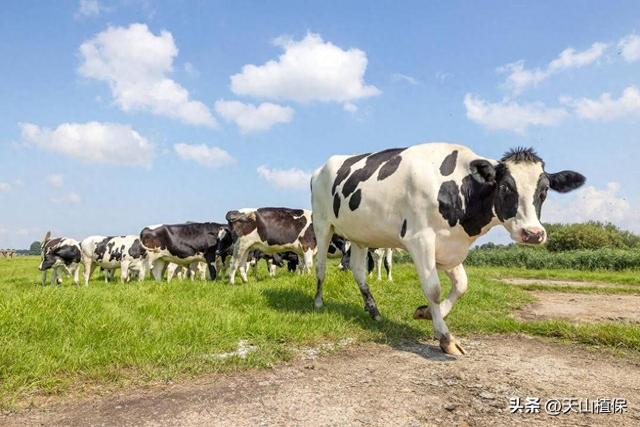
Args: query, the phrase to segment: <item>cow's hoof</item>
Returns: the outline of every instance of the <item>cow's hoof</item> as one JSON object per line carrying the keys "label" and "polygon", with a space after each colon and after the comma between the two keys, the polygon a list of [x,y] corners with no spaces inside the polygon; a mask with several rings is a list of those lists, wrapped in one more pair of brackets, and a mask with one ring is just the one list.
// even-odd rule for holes
{"label": "cow's hoof", "polygon": [[447,334],[447,335],[440,338],[440,346],[443,351],[447,354],[454,355],[458,356],[466,354],[465,350],[463,348],[451,334]]}
{"label": "cow's hoof", "polygon": [[314,302],[314,306],[316,310],[320,310],[323,306],[323,300],[321,299],[315,299]]}
{"label": "cow's hoof", "polygon": [[431,315],[430,310],[428,305],[422,305],[415,310],[413,317],[415,319],[424,319],[431,320]]}

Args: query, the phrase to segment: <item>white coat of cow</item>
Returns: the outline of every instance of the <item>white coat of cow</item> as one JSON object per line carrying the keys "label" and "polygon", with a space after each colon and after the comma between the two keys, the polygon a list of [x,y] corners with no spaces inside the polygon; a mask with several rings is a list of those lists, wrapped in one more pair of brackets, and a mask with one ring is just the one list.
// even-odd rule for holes
{"label": "white coat of cow", "polygon": [[127,236],[117,236],[113,237],[97,236],[91,236],[83,240],[80,244],[82,255],[82,262],[84,266],[84,274],[85,286],[87,286],[91,275],[96,266],[103,268],[105,271],[105,279],[111,275],[107,272],[120,268],[121,278],[122,282],[128,282],[131,276],[131,272],[136,272],[139,281],[143,281],[150,268],[150,263],[146,249],[143,247],[137,234]]}
{"label": "white coat of cow", "polygon": [[[311,177],[313,222],[318,245],[316,308],[322,307],[327,251],[332,234],[336,233],[352,241],[351,267],[365,303],[365,308],[375,320],[380,318],[378,308],[366,282],[366,259],[368,247],[406,249],[414,261],[423,291],[429,303],[428,308],[419,306],[414,317],[432,319],[435,334],[444,352],[451,354],[463,354],[463,349],[450,333],[444,320],[455,302],[467,290],[467,277],[462,264],[473,242],[496,225],[503,225],[516,243],[541,244],[546,240],[546,233],[540,221],[540,212],[549,188],[565,193],[581,186],[586,178],[572,170],[552,173],[544,172],[544,163],[532,149],[516,149],[506,153],[500,161],[484,158],[463,146],[444,143],[431,143],[353,156],[333,156]],[[452,288],[447,298],[439,304],[441,290],[437,270],[444,270],[452,281]]]}

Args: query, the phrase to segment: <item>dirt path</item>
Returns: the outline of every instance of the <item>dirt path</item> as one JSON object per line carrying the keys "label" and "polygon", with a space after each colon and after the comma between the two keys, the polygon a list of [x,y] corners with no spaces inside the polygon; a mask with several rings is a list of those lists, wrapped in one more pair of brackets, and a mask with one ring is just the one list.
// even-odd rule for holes
{"label": "dirt path", "polygon": [[603,282],[583,281],[548,279],[536,279],[514,278],[502,278],[500,279],[496,279],[502,282],[508,284],[519,286],[539,285],[543,286],[566,287],[578,287],[601,288],[632,288],[637,287],[640,292],[640,287],[635,284],[627,284]]}
{"label": "dirt path", "polygon": [[532,293],[536,297],[537,301],[524,307],[515,313],[516,318],[527,320],[562,319],[577,322],[594,322],[609,321],[640,322],[640,295],[610,295],[537,291]]}
{"label": "dirt path", "polygon": [[[417,344],[396,348],[380,345],[353,346],[335,354],[318,358],[303,356],[294,362],[264,371],[256,371],[228,376],[211,376],[197,381],[122,394],[0,417],[0,425],[184,425],[188,426],[221,425],[465,425],[640,425],[640,362],[592,350],[525,337],[489,336],[462,339],[469,355],[458,359],[445,356],[433,346]],[[524,400],[528,396],[541,397],[543,402],[550,398],[627,398],[630,407],[624,415],[583,415],[574,413],[554,417],[544,414],[511,414],[507,408],[509,397],[520,397]]]}

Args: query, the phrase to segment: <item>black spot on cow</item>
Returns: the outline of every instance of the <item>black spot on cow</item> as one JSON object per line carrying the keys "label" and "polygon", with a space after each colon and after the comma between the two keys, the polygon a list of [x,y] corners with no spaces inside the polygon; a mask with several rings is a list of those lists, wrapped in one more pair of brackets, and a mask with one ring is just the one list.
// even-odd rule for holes
{"label": "black spot on cow", "polygon": [[495,183],[481,182],[473,175],[468,175],[463,180],[461,189],[466,207],[460,219],[460,223],[469,236],[475,236],[481,234],[482,228],[490,223],[493,217],[493,192],[495,187]]}
{"label": "black spot on cow", "polygon": [[356,210],[359,206],[361,201],[362,193],[362,191],[363,190],[359,189],[355,192],[354,192],[349,201],[349,206],[352,211]]}
{"label": "black spot on cow", "polygon": [[[480,234],[483,227],[490,223],[493,216],[494,193],[496,173],[494,168],[488,161],[480,160],[470,163],[471,173],[464,178],[460,189],[454,180],[445,182],[441,185],[438,196],[439,211],[452,228],[459,223],[470,237]],[[464,210],[462,197],[464,199]]]}
{"label": "black spot on cow", "polygon": [[312,224],[310,224],[308,228],[300,238],[300,242],[304,251],[315,248],[317,245],[315,234]]}
{"label": "black spot on cow", "polygon": [[301,232],[307,223],[307,219],[304,215],[304,211],[300,209],[280,208],[259,208],[256,212],[256,222],[258,234],[262,241],[266,241],[268,245],[281,245],[295,242],[298,238]]}
{"label": "black spot on cow", "polygon": [[398,168],[402,160],[401,156],[397,155],[388,161],[380,168],[377,178],[378,181],[384,180],[386,178],[392,175]]}
{"label": "black spot on cow", "polygon": [[516,182],[504,164],[500,164],[496,167],[497,175],[498,185],[494,195],[494,202],[496,214],[501,221],[506,221],[506,220],[514,217],[517,213],[519,196]]}
{"label": "black spot on cow", "polygon": [[142,245],[139,239],[135,239],[134,243],[132,245],[129,249],[128,252],[131,257],[135,259],[143,258],[146,254],[146,250],[145,249]]}
{"label": "black spot on cow", "polygon": [[55,254],[58,257],[64,262],[64,264],[68,266],[73,263],[79,263],[81,259],[81,255],[80,251],[78,247],[74,245],[61,245],[56,249]]}
{"label": "black spot on cow", "polygon": [[94,253],[95,258],[101,260],[104,256],[107,250],[107,246],[108,242],[111,240],[111,237],[107,237],[97,244]]}
{"label": "black spot on cow", "polygon": [[455,170],[458,154],[458,150],[454,150],[454,151],[445,157],[440,167],[440,172],[443,176],[447,176],[452,174]]}
{"label": "black spot on cow", "polygon": [[451,227],[455,226],[461,218],[463,213],[462,210],[462,201],[459,192],[459,188],[455,181],[451,180],[452,181],[447,181],[442,184],[439,190],[438,196],[439,210],[440,214],[445,218]]}
{"label": "black spot on cow", "polygon": [[335,194],[337,186],[341,184],[349,175],[351,171],[351,167],[360,160],[368,156],[371,153],[364,153],[366,154],[357,155],[346,159],[338,170],[332,188],[332,194]]}
{"label": "black spot on cow", "polygon": [[550,183],[546,173],[542,173],[539,178],[537,184],[536,189],[534,193],[533,199],[533,203],[535,208],[538,219],[542,218],[541,217],[541,211],[542,205],[546,199],[549,188]]}
{"label": "black spot on cow", "polygon": [[[381,165],[393,159],[405,150],[407,148],[397,148],[395,149],[389,149],[369,155],[366,159],[365,165],[361,168],[350,174],[342,188],[342,193],[345,198],[354,192],[359,184],[369,179]],[[397,168],[397,164],[391,172],[392,174]],[[384,179],[385,177],[378,179]]]}
{"label": "black spot on cow", "polygon": [[333,205],[333,210],[336,217],[337,219],[339,215],[340,205],[341,203],[339,194],[335,194],[334,196]]}
{"label": "black spot on cow", "polygon": [[407,221],[408,220],[404,219],[402,225],[400,233],[400,235],[403,239],[406,234],[407,228]]}

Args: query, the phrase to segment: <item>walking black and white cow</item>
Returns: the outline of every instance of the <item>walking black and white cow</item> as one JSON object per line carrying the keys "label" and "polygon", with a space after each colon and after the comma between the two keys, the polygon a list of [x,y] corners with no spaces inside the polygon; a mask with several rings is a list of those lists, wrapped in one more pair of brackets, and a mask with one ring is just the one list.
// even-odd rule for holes
{"label": "walking black and white cow", "polygon": [[188,267],[195,262],[205,262],[208,267],[210,280],[215,280],[217,274],[215,264],[216,254],[223,251],[233,243],[228,225],[211,222],[205,223],[192,223],[168,225],[157,225],[144,228],[139,236],[143,246],[147,249],[154,279],[161,281],[167,262],[171,262],[184,267]]}
{"label": "walking black and white cow", "polygon": [[139,281],[143,281],[150,267],[147,251],[142,245],[139,236],[115,236],[111,237],[99,236],[91,236],[83,240],[80,244],[82,255],[82,262],[84,266],[84,274],[85,286],[88,286],[89,280],[96,265],[105,271],[105,281],[112,277],[114,269],[120,268],[122,283],[129,281],[131,272],[136,273]]}
{"label": "walking black and white cow", "polygon": [[64,237],[51,239],[51,232],[49,231],[45,236],[41,244],[41,262],[38,269],[42,272],[42,285],[45,286],[46,282],[47,271],[52,269],[50,279],[52,286],[61,283],[63,271],[73,277],[74,284],[78,286],[79,278],[79,267],[81,260],[81,252],[79,244],[76,240]]}
{"label": "walking black and white cow", "polygon": [[245,209],[229,211],[226,216],[233,235],[234,246],[229,277],[230,283],[235,283],[235,275],[238,268],[243,282],[247,282],[246,267],[247,258],[250,251],[256,249],[266,254],[293,252],[299,256],[303,272],[309,271],[313,264],[313,256],[316,250],[316,242],[311,221],[311,214],[310,210],[266,207],[255,209]]}
{"label": "walking black and white cow", "polygon": [[[546,242],[546,232],[540,221],[541,209],[549,189],[564,193],[580,187],[585,181],[584,175],[571,171],[545,173],[543,160],[531,149],[517,149],[507,152],[500,161],[483,158],[464,146],[442,143],[432,143],[351,156],[333,156],[312,176],[312,193],[313,223],[318,244],[316,308],[323,306],[323,284],[325,276],[327,248],[333,232],[337,233],[352,241],[351,267],[362,294],[366,309],[375,320],[381,317],[366,280],[365,260],[368,247],[397,247],[406,249],[414,261],[424,293],[429,303],[428,308],[418,307],[414,317],[431,317],[436,337],[445,353],[464,354],[463,349],[450,333],[444,320],[454,303],[467,290],[467,276],[462,265],[473,242],[496,225],[503,225],[516,243],[538,245]],[[437,270],[444,270],[452,281],[452,289],[447,299],[440,303],[440,285]]]}

